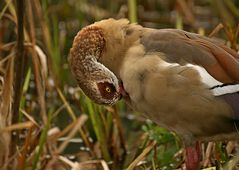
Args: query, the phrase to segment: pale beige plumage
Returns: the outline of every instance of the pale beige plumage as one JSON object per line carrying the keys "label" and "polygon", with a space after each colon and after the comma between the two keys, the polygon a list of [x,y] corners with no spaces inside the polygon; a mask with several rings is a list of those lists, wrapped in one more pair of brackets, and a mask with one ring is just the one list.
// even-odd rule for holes
{"label": "pale beige plumage", "polygon": [[[211,79],[214,85],[218,85],[215,83],[239,83],[239,55],[232,50],[214,40],[195,34],[173,29],[167,29],[159,30],[144,28],[136,24],[129,24],[128,20],[124,19],[119,20],[109,19],[92,24],[81,31],[81,35],[88,29],[92,29],[101,30],[104,44],[99,56],[92,54],[89,55],[96,59],[97,63],[101,63],[108,69],[107,72],[113,73],[122,84],[125,90],[129,94],[125,98],[126,102],[134,109],[147,115],[148,117],[159,125],[169,129],[179,134],[187,146],[191,145],[197,140],[207,141],[212,140],[239,139],[236,129],[237,121],[239,117],[235,112],[235,108],[230,105],[223,97],[214,97],[214,91],[210,90],[209,83],[205,81]],[[80,59],[77,55],[84,56],[84,54],[74,54],[78,47],[75,40],[69,58],[72,67],[83,67],[79,64],[75,64]],[[87,92],[90,88],[83,85],[83,89]],[[90,96],[88,96],[98,103],[103,103]],[[77,75],[73,68],[73,72],[78,78],[83,76]],[[209,78],[209,79],[204,78],[205,72]],[[87,77],[82,81],[88,82]],[[233,89],[239,90],[237,86]],[[83,39],[87,39],[86,35]],[[239,96],[235,97],[239,100]]]}

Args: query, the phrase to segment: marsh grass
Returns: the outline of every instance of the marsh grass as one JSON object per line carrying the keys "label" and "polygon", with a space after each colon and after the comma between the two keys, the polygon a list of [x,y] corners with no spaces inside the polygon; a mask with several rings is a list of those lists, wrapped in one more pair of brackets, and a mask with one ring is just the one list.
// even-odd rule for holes
{"label": "marsh grass", "polygon": [[[184,161],[182,144],[176,135],[161,128],[134,113],[122,102],[114,106],[100,106],[93,103],[82,93],[71,76],[67,63],[67,57],[73,38],[79,29],[95,20],[99,20],[105,17],[129,17],[132,22],[139,22],[145,26],[166,27],[189,28],[198,31],[196,25],[201,23],[191,9],[192,1],[169,1],[165,4],[158,1],[144,1],[128,0],[129,3],[117,0],[113,4],[110,0],[107,7],[104,1],[98,1],[93,4],[88,1],[64,1],[54,0],[50,1],[44,0],[40,1],[22,0],[15,1],[6,0],[0,2],[0,73],[1,77],[0,114],[0,169],[34,170],[39,169],[109,169],[120,170],[125,169],[129,170],[138,169],[177,169],[184,167]],[[230,161],[233,154],[238,148],[238,142],[207,143],[202,144],[203,154],[202,167],[223,167],[225,163],[229,167],[235,167],[237,160]],[[222,1],[217,5],[226,12],[231,19],[227,21],[222,16],[222,23],[217,28],[215,24],[207,29],[208,34],[216,27],[211,35],[222,34],[227,39],[233,49],[238,50],[238,39],[239,25],[235,25],[234,18],[238,17],[238,4],[227,2],[227,9],[221,5]],[[172,17],[168,14],[173,11],[177,13],[177,17]],[[205,9],[212,9],[208,3]],[[228,7],[232,12],[228,11]]]}

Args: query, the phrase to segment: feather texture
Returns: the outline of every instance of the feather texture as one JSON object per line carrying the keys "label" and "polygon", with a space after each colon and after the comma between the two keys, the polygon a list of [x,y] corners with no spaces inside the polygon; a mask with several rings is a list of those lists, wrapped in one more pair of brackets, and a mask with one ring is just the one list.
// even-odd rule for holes
{"label": "feather texture", "polygon": [[188,169],[198,169],[200,160],[199,145],[198,140],[205,141],[232,139],[238,139],[237,127],[239,124],[239,108],[238,104],[239,100],[239,55],[234,51],[215,40],[196,34],[174,29],[163,29],[159,30],[146,28],[136,24],[129,24],[129,20],[123,19],[119,20],[110,19],[97,22],[83,29],[77,34],[70,52],[69,61],[72,71],[85,94],[97,103],[104,104],[112,104],[121,98],[119,94],[123,95],[126,102],[135,110],[143,113],[159,125],[175,132],[182,138],[186,147],[186,152],[188,156],[186,160],[186,165]]}
{"label": "feather texture", "polygon": [[202,82],[208,86],[211,90],[215,96],[218,96],[226,94],[234,93],[239,92],[239,84],[225,84],[217,80],[208,73],[203,67],[195,65],[189,64],[186,65],[192,67],[199,72]]}
{"label": "feather texture", "polygon": [[[76,42],[86,42],[87,37],[92,37],[92,35],[77,36],[71,52],[70,63],[73,70],[80,70],[88,73],[81,64],[92,67],[92,72],[100,63],[107,69],[115,75],[119,81],[123,83],[124,88],[129,96],[124,97],[128,104],[134,109],[145,114],[154,121],[160,125],[174,131],[181,136],[188,145],[196,140],[220,140],[228,138],[233,139],[238,137],[234,122],[234,110],[230,102],[226,101],[224,95],[233,94],[238,91],[239,73],[239,55],[235,52],[224,45],[215,40],[196,34],[174,29],[163,29],[159,30],[146,28],[136,24],[129,24],[128,20],[124,19],[120,20],[109,19],[97,22],[83,29],[83,32],[88,29],[93,28],[99,33],[93,36],[103,38],[104,46],[98,53],[86,56],[81,52],[88,53],[92,51],[91,48],[83,48],[91,46],[90,44],[85,44],[79,47]],[[100,81],[95,76],[90,73],[80,82],[88,82],[91,76],[91,81]],[[84,85],[81,83],[82,88],[88,95],[92,88],[91,84]],[[95,98],[92,92],[90,97],[96,102],[100,103],[100,95]],[[84,59],[91,56],[95,62],[95,66],[88,64],[92,60]],[[109,79],[115,76],[103,73]],[[223,84],[238,84],[236,85],[225,85]],[[91,45],[96,47],[101,44]],[[75,76],[79,78],[75,71]],[[78,35],[82,35],[81,31]],[[99,71],[99,78],[101,74]]]}

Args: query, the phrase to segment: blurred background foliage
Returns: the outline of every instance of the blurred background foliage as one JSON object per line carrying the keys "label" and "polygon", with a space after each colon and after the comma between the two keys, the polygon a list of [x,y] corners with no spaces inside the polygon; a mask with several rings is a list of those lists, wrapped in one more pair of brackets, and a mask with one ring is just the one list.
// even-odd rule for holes
{"label": "blurred background foliage", "polygon": [[[86,170],[97,169],[129,169],[179,169],[184,168],[184,152],[180,140],[175,134],[157,126],[138,113],[135,113],[121,101],[115,106],[98,106],[85,97],[77,85],[69,70],[67,59],[74,37],[81,28],[96,21],[107,18],[129,18],[131,22],[136,22],[146,27],[159,28],[176,28],[199,33],[210,37],[215,36],[220,38],[234,49],[238,51],[239,13],[239,0],[233,0],[105,0],[43,0],[39,1],[23,0],[0,0],[0,73],[1,77],[0,118],[0,148],[5,148],[0,151],[0,168],[5,169],[82,169]],[[232,142],[202,143],[203,154],[202,163],[202,168],[213,167],[219,169],[231,160],[238,149],[238,143]],[[235,160],[231,163],[228,167],[235,166]]]}

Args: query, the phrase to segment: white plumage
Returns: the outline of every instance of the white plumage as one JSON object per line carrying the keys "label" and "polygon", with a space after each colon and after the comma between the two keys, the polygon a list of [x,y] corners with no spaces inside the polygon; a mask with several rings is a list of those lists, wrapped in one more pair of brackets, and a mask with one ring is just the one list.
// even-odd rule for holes
{"label": "white plumage", "polygon": [[203,83],[207,85],[211,90],[215,96],[220,96],[226,94],[234,93],[239,91],[239,84],[228,84],[228,85],[221,82],[220,82],[213,77],[202,67],[197,65],[187,64],[186,66],[192,67],[199,72],[200,75]]}

